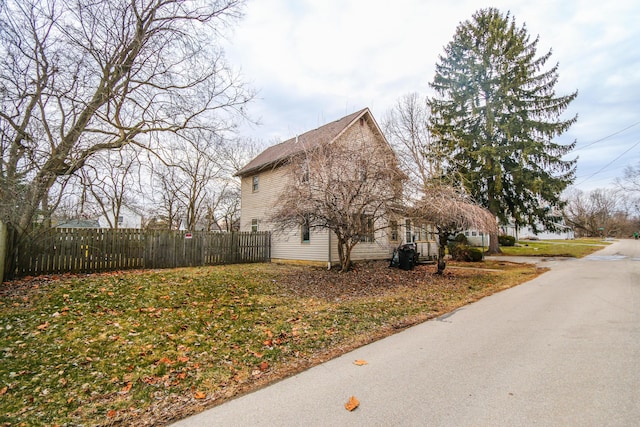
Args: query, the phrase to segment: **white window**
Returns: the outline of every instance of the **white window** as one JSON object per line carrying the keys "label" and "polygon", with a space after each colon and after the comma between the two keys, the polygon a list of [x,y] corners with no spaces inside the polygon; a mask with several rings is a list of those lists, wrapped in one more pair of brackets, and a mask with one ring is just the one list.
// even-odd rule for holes
{"label": "white window", "polygon": [[253,176],[252,181],[252,192],[257,192],[259,188],[259,176],[255,175],[257,176]]}
{"label": "white window", "polygon": [[258,219],[252,219],[251,222],[251,232],[258,232]]}

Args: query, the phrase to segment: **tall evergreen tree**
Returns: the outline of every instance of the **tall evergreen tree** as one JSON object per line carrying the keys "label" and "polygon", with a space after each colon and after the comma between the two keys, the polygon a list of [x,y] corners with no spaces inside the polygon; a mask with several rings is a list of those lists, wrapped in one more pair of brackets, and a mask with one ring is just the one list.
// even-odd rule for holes
{"label": "tall evergreen tree", "polygon": [[[554,88],[558,80],[558,64],[546,69],[552,51],[537,57],[538,38],[531,40],[525,26],[518,27],[508,12],[505,16],[494,8],[478,10],[471,19],[459,24],[452,41],[445,47],[445,54],[439,57],[432,86],[437,95],[429,100],[431,111],[430,127],[437,146],[445,156],[444,163],[446,173],[453,179],[460,180],[465,189],[503,223],[514,221],[516,226],[529,225],[536,229],[541,225],[549,229],[553,228],[552,212],[561,207],[560,193],[574,180],[576,160],[562,159],[574,148],[575,143],[564,145],[552,140],[563,133],[577,120],[577,115],[565,120],[561,116],[577,95],[577,91],[565,96],[556,96]],[[490,250],[498,251],[497,238],[493,238]]]}

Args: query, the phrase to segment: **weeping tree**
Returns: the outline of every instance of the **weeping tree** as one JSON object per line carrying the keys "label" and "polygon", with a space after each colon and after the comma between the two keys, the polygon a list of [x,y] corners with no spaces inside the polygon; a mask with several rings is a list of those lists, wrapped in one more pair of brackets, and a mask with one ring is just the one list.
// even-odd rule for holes
{"label": "weeping tree", "polygon": [[491,234],[497,234],[496,218],[491,212],[474,202],[468,194],[451,186],[433,184],[423,189],[423,197],[412,207],[411,216],[417,220],[432,224],[438,236],[438,250],[437,273],[442,274],[446,266],[445,256],[448,238],[466,229],[474,229]]}
{"label": "weeping tree", "polygon": [[[576,144],[559,144],[554,139],[568,130],[578,117],[562,118],[563,114],[578,94],[556,95],[555,88],[558,81],[558,64],[547,67],[552,51],[537,55],[538,38],[531,39],[525,26],[519,27],[509,13],[504,15],[494,7],[477,11],[471,19],[461,23],[437,64],[435,76],[431,86],[437,94],[428,101],[431,108],[430,125],[432,143],[443,156],[442,166],[448,178],[457,180],[474,199],[478,201],[503,223],[514,222],[516,226],[529,225],[535,230],[541,227],[553,229],[555,220],[550,214],[562,208],[561,192],[574,180],[576,160],[564,160]],[[492,236],[490,252],[499,252],[497,236]]]}
{"label": "weeping tree", "polygon": [[96,154],[109,150],[119,150],[130,144],[153,150],[155,143],[162,144],[164,132],[179,133],[192,128],[205,129],[220,133],[227,132],[252,96],[226,63],[219,41],[223,29],[241,16],[242,0],[69,0],[4,0],[0,5],[0,219],[10,224],[21,234],[29,233],[39,218],[47,216],[51,198],[61,194],[63,186],[70,176],[78,173]]}

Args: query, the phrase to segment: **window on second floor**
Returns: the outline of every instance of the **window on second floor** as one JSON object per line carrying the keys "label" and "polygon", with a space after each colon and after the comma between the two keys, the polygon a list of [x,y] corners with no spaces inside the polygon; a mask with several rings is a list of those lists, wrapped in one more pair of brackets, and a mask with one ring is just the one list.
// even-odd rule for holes
{"label": "window on second floor", "polygon": [[302,222],[301,227],[301,239],[303,243],[307,243],[310,242],[310,224],[308,215],[305,215]]}
{"label": "window on second floor", "polygon": [[302,183],[307,183],[309,182],[310,174],[308,161],[303,163],[301,170],[301,179]]}
{"label": "window on second floor", "polygon": [[257,192],[259,189],[259,176],[257,175],[252,177],[252,192]]}

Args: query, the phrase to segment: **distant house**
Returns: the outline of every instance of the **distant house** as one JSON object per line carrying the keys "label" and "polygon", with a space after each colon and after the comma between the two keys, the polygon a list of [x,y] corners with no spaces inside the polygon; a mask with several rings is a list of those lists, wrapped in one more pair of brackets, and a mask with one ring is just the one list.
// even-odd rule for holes
{"label": "distant house", "polygon": [[529,239],[534,240],[571,240],[575,239],[575,234],[573,229],[565,224],[560,220],[558,223],[554,224],[558,231],[541,230],[537,232],[533,231],[532,227],[526,226],[516,227],[515,225],[511,224],[502,227],[503,233],[514,237],[519,240],[525,240]]}
{"label": "distant house", "polygon": [[100,216],[98,220],[100,225],[99,226],[103,228],[119,228],[123,229],[127,228],[138,229],[142,228],[142,215],[133,209],[126,206],[122,206],[117,219],[113,213],[109,213],[108,217],[105,215]]}
{"label": "distant house", "polygon": [[[368,107],[335,121],[268,148],[235,174],[241,178],[241,208],[240,231],[252,232],[263,231],[272,231],[273,227],[268,221],[269,211],[282,191],[286,191],[288,172],[287,159],[303,152],[304,148],[315,147],[324,144],[348,144],[356,138],[365,138],[366,144],[383,144],[386,149],[392,150]],[[299,229],[291,229],[289,233],[272,235],[272,261],[299,262],[318,264],[331,264],[339,261],[337,246],[337,239],[333,233],[328,230],[310,230],[301,224]],[[372,239],[358,243],[353,249],[352,260],[387,259],[391,256],[393,249],[403,242],[414,240],[415,236],[411,223],[400,217],[394,217],[390,215],[386,224],[377,231]],[[428,238],[425,230],[424,239]]]}

